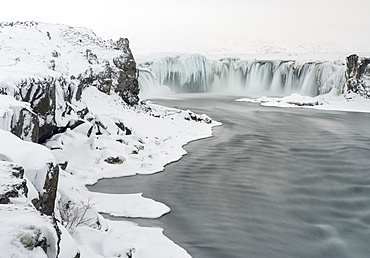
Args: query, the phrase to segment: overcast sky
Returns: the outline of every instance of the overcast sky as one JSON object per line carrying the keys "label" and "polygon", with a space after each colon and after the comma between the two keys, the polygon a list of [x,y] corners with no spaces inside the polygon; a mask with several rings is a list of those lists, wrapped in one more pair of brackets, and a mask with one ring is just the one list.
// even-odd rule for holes
{"label": "overcast sky", "polygon": [[365,51],[370,52],[370,19],[368,15],[370,8],[370,0],[216,0],[106,0],[102,1],[68,0],[59,1],[45,0],[13,0],[1,3],[0,16],[1,21],[22,21],[29,20],[87,27],[92,29],[100,36],[106,39],[111,38],[115,39],[121,36],[129,38],[133,51],[137,53],[150,52],[174,52],[241,53],[282,51],[286,52],[319,51]]}

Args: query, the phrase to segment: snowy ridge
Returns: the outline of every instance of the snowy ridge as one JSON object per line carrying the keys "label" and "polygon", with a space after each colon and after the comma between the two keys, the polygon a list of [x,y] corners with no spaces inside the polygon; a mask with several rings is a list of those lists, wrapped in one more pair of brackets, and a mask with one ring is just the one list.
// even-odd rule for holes
{"label": "snowy ridge", "polygon": [[29,102],[33,110],[37,115],[40,129],[34,137],[37,141],[42,142],[50,136],[50,129],[55,130],[59,127],[71,126],[87,112],[86,105],[80,98],[83,87],[94,86],[108,94],[112,92],[118,93],[129,105],[137,104],[139,91],[137,79],[136,65],[130,49],[128,39],[121,38],[116,42],[103,40],[95,35],[93,31],[83,28],[77,28],[64,25],[55,25],[31,22],[17,22],[15,23],[2,23],[0,27],[0,45],[2,49],[0,53],[0,93],[14,97],[18,100]]}
{"label": "snowy ridge", "polygon": [[[113,41],[104,41],[95,35],[93,31],[83,28],[77,28],[64,25],[56,25],[50,26],[50,24],[31,22],[18,22],[14,23],[0,23],[1,32],[0,36],[1,48],[2,52],[0,65],[2,73],[2,81],[6,75],[10,82],[17,82],[23,79],[39,77],[42,78],[49,76],[53,76],[66,74],[71,75],[77,75],[86,71],[91,66],[84,56],[86,52],[87,47],[96,52],[99,59],[104,60],[121,53],[117,49],[115,51]],[[55,63],[55,67],[49,67],[53,59]]]}

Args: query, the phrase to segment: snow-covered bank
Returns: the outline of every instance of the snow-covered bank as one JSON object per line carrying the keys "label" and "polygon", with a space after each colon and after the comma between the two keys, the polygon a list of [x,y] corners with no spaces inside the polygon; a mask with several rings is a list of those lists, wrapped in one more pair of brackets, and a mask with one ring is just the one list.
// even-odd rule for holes
{"label": "snow-covered bank", "polygon": [[219,124],[204,115],[197,115],[189,111],[166,108],[147,102],[139,101],[136,64],[130,49],[128,39],[122,38],[116,41],[101,39],[88,29],[62,25],[31,22],[0,23],[0,180],[0,223],[3,230],[0,234],[1,247],[6,257],[100,257],[190,257],[185,251],[163,235],[161,229],[144,228],[132,223],[110,221],[102,217],[99,212],[108,213],[114,216],[156,218],[169,212],[170,208],[165,205],[143,197],[138,193],[127,195],[114,195],[89,192],[85,186],[102,178],[155,173],[163,170],[165,165],[181,158],[186,153],[181,147],[190,141],[212,136],[212,127]]}
{"label": "snow-covered bank", "polygon": [[330,93],[313,97],[296,94],[280,98],[261,97],[259,98],[240,98],[235,101],[242,102],[260,103],[263,106],[288,107],[294,107],[309,108],[321,110],[334,110],[338,111],[359,112],[370,112],[370,100],[353,93],[346,94],[342,95],[338,95],[334,92],[330,92]]}
{"label": "snow-covered bank", "polygon": [[[169,207],[141,196],[141,194],[119,195],[92,193],[86,189],[85,184],[95,183],[100,178],[156,173],[162,170],[167,163],[177,160],[187,152],[181,147],[190,141],[211,136],[212,127],[219,124],[204,115],[199,116],[191,112],[172,109],[149,103],[133,107],[128,107],[118,95],[107,95],[90,86],[84,90],[82,97],[91,111],[85,122],[73,129],[54,136],[45,143],[46,148],[37,144],[23,141],[8,132],[1,131],[1,142],[0,155],[2,159],[21,164],[25,169],[25,176],[29,186],[28,201],[14,202],[14,208],[0,207],[3,212],[3,223],[6,228],[7,218],[13,210],[17,210],[17,215],[31,225],[39,238],[37,228],[43,228],[44,223],[32,224],[32,216],[37,216],[37,211],[33,208],[21,208],[25,205],[29,205],[37,193],[33,186],[40,188],[45,180],[36,170],[44,171],[43,167],[50,161],[65,165],[64,169],[60,169],[57,204],[55,210],[57,219],[61,221],[62,240],[60,257],[65,257],[77,250],[84,257],[106,257],[119,255],[123,256],[130,252],[134,253],[133,257],[189,257],[186,252],[164,236],[161,229],[139,227],[135,224],[126,222],[113,222],[103,218],[98,212],[108,213],[114,216],[156,218],[170,212]],[[86,205],[91,199],[91,209],[87,210],[85,218],[89,222],[76,226],[72,226],[64,221],[63,208],[67,205]],[[13,255],[21,256],[25,251],[19,248],[18,235],[9,236],[5,232],[1,239],[11,247],[6,250]],[[35,248],[28,252],[31,257],[43,257],[39,249]],[[3,101],[2,110],[10,110],[8,102]],[[21,102],[14,101],[13,106],[22,106]],[[14,223],[10,231],[18,227]],[[50,222],[47,227],[54,228]],[[52,239],[57,242],[56,234]],[[9,97],[0,95],[0,99]],[[12,244],[15,240],[18,244]],[[42,159],[38,158],[41,153]]]}
{"label": "snow-covered bank", "polygon": [[[138,194],[128,195],[117,195],[94,193],[88,192],[84,185],[94,183],[101,178],[155,173],[163,170],[165,164],[177,160],[186,153],[181,147],[188,142],[197,139],[212,136],[212,127],[219,124],[204,116],[197,116],[191,112],[166,108],[149,103],[133,108],[128,108],[118,96],[109,96],[100,92],[94,86],[85,90],[82,97],[89,107],[93,116],[91,120],[80,126],[61,135],[57,135],[50,139],[46,144],[57,157],[63,157],[69,162],[66,170],[62,171],[60,186],[63,196],[68,195],[75,203],[80,197],[90,198],[97,211],[107,213],[115,216],[153,218],[159,217],[170,211],[167,206],[142,197]],[[107,234],[91,229],[77,228],[77,242],[83,241],[80,251],[90,253],[96,248],[90,241],[101,242],[101,249],[95,252],[105,257],[112,252],[112,244],[109,240],[111,234],[115,235],[116,241],[120,239],[124,240],[127,246],[133,249],[135,253],[134,257],[188,257],[187,253],[164,237],[161,229],[145,229],[129,223],[117,222],[111,222],[103,220],[114,233]],[[123,131],[117,126],[122,122],[127,130]],[[83,240],[88,231],[89,239]]]}

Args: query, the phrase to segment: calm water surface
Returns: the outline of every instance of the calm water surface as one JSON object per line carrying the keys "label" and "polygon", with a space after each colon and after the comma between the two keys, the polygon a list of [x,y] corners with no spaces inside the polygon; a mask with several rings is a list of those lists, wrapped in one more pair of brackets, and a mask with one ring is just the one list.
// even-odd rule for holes
{"label": "calm water surface", "polygon": [[262,107],[256,104],[235,102],[230,98],[217,98],[209,99],[200,97],[180,100],[157,100],[153,102],[207,114],[224,125],[214,128],[214,137],[189,143],[185,148],[189,153],[178,162],[168,165],[164,172],[153,175],[101,180],[90,190],[109,193],[131,193],[142,192],[145,196],[164,203],[171,208],[172,212],[157,220],[133,220],[141,225],[162,227],[168,237],[188,251],[195,258],[242,257],[370,257],[370,114]]}

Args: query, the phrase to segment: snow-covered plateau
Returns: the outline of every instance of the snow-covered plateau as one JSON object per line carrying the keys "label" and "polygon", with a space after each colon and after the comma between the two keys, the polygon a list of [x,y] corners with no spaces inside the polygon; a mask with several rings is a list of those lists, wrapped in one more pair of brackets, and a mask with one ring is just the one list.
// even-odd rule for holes
{"label": "snow-covered plateau", "polygon": [[190,141],[212,136],[212,127],[219,124],[205,115],[198,115],[193,112],[167,108],[139,100],[136,64],[126,39],[122,38],[115,42],[101,40],[91,30],[67,26],[32,22],[0,23],[0,219],[0,233],[1,257],[181,257],[189,257],[188,253],[163,235],[163,230],[159,228],[145,228],[131,222],[111,221],[102,217],[101,213],[122,217],[158,218],[171,211],[166,205],[144,197],[139,193],[124,195],[114,195],[89,192],[85,186],[103,178],[155,173],[163,170],[165,164],[178,160],[187,152],[181,147]]}

